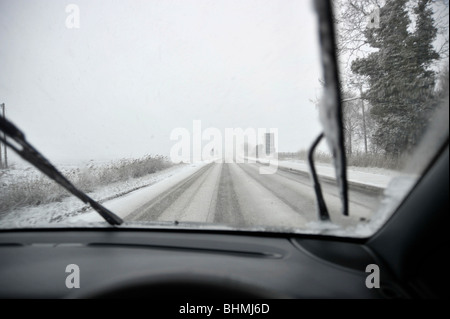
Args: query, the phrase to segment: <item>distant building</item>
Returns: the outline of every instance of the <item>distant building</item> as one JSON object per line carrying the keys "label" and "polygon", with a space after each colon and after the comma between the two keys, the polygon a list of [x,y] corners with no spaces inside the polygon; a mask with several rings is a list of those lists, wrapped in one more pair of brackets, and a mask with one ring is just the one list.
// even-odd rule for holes
{"label": "distant building", "polygon": [[275,146],[274,144],[275,140],[274,133],[265,133],[265,149],[266,155],[270,155],[275,153]]}
{"label": "distant building", "polygon": [[262,144],[258,144],[260,145],[257,145],[255,149],[256,153],[256,157],[259,158],[261,156],[263,156],[264,152],[264,145]]}

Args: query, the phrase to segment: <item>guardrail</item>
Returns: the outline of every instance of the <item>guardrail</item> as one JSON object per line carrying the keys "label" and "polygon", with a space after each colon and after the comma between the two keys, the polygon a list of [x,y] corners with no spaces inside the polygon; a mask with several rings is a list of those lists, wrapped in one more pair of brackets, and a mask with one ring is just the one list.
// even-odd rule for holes
{"label": "guardrail", "polygon": [[[350,188],[366,192],[382,194],[386,187],[379,186],[360,182],[352,180],[348,180],[348,184]],[[286,171],[306,177],[311,177],[309,170],[297,168],[288,167],[284,166],[278,162],[278,169],[281,170]],[[336,185],[336,179],[337,178],[322,174],[318,171],[318,176],[321,181],[331,184]],[[262,165],[268,166],[270,163],[270,161],[266,159],[260,160],[262,159],[250,158],[252,159],[246,158],[256,162]]]}

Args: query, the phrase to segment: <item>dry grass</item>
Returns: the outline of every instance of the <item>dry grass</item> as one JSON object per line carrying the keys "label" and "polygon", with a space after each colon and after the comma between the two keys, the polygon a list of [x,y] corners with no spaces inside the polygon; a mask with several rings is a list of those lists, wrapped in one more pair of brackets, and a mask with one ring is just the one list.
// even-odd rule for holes
{"label": "dry grass", "polygon": [[[92,163],[83,168],[71,169],[63,172],[66,177],[80,189],[85,192],[92,192],[97,188],[117,182],[124,181],[145,176],[167,168],[173,165],[166,157],[158,156],[146,156],[139,159],[124,159],[104,165],[98,166]],[[53,202],[57,202],[70,195],[67,191],[48,178],[42,175],[36,175],[31,178],[19,178],[15,180],[6,182],[0,177],[0,214],[7,212],[20,207],[35,206]]]}

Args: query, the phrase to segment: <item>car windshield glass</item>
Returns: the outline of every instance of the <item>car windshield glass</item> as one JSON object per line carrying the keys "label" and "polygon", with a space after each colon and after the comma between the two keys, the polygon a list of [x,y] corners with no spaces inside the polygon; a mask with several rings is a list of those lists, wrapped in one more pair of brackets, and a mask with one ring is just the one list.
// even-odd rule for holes
{"label": "car windshield glass", "polygon": [[325,88],[319,37],[319,23],[314,2],[298,1],[244,0],[114,1],[110,0],[62,2],[50,1],[0,0],[0,115],[18,127],[31,145],[48,159],[83,195],[76,198],[5,145],[14,140],[5,133],[0,148],[0,229],[48,227],[110,227],[104,217],[110,212],[125,222],[119,227],[214,229],[320,234],[354,237],[368,237],[382,226],[419,179],[448,136],[448,1],[415,1],[339,0],[331,1],[335,26],[349,197],[349,216],[342,215],[342,203],[332,154],[326,142],[319,143],[314,154],[315,167],[330,219],[321,220],[308,162],[308,153],[314,141],[325,129],[319,119],[319,110],[331,98]]}

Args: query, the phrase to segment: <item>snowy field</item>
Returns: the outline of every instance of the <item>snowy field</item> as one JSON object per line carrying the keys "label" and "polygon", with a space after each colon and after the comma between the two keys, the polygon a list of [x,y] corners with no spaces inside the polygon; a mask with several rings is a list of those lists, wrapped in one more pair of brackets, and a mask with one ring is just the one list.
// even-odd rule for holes
{"label": "snowy field", "polygon": [[[69,194],[69,196],[55,202],[19,208],[0,215],[0,227],[19,227],[32,225],[36,226],[49,224],[65,220],[69,217],[84,214],[91,209],[77,198]],[[199,165],[177,165],[164,170],[142,177],[127,180],[123,182],[116,182],[106,186],[97,188],[93,191],[87,194],[100,203],[106,202],[118,197],[124,196],[139,189],[147,187],[156,183],[162,180],[169,179],[174,176],[179,176],[185,174]],[[17,183],[44,178],[42,173],[33,167],[24,164],[14,166],[16,168],[0,171],[0,192],[5,188]],[[75,165],[58,165],[58,169],[64,174],[70,178],[70,175],[81,168]]]}

